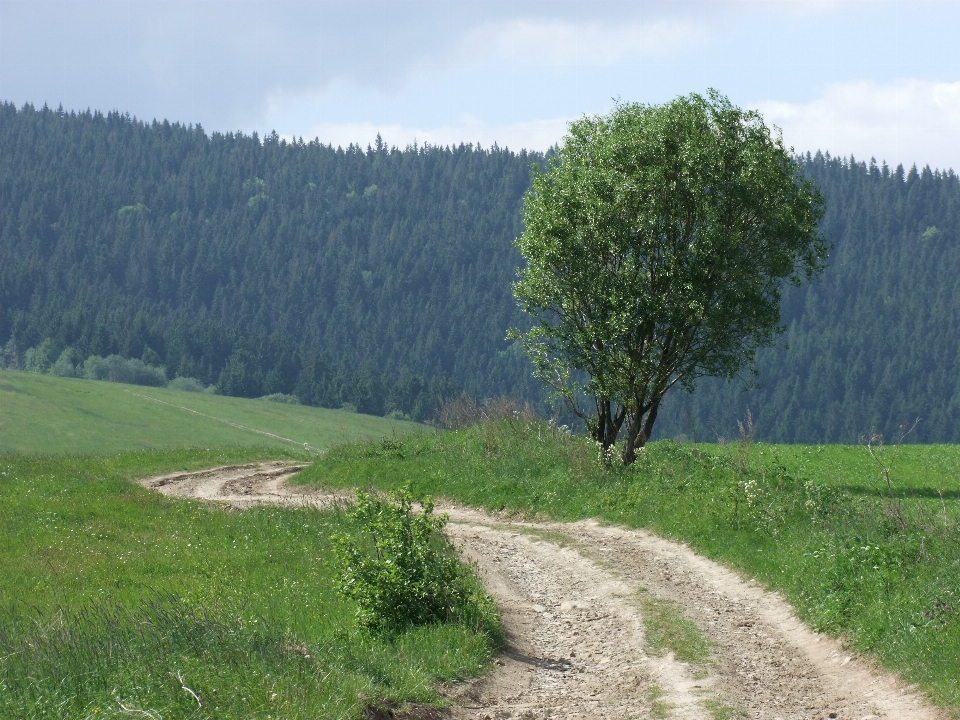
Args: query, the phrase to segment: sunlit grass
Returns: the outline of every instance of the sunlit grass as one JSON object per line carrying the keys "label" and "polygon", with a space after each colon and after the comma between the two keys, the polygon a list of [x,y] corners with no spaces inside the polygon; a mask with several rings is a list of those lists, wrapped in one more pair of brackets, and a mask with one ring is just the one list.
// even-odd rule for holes
{"label": "sunlit grass", "polygon": [[[650,444],[631,468],[600,466],[594,444],[536,422],[519,419],[478,425],[446,434],[428,432],[393,443],[368,442],[338,447],[299,476],[299,482],[336,487],[354,485],[388,488],[409,482],[414,490],[493,510],[572,520],[593,517],[632,527],[645,527],[685,543],[780,590],[813,628],[843,636],[928,692],[939,703],[957,709],[960,703],[960,447],[907,445],[882,449],[879,465],[862,446],[780,446],[763,444],[695,445],[664,441]],[[889,488],[880,473],[889,469]]]}
{"label": "sunlit grass", "polygon": [[103,458],[0,456],[0,693],[0,718],[162,717],[175,718],[359,718],[367,705],[438,701],[436,681],[462,678],[482,672],[494,649],[490,637],[458,625],[436,625],[410,630],[392,638],[380,638],[357,630],[354,606],[333,592],[330,534],[351,530],[351,521],[342,512],[267,507],[232,513],[199,503],[168,498],[128,481],[133,477],[283,456],[274,448],[224,450],[144,451]]}
{"label": "sunlit grass", "polygon": [[100,455],[138,449],[185,447],[221,448],[235,446],[275,448],[282,451],[323,450],[335,444],[358,439],[401,436],[423,425],[336,410],[106,382],[0,370],[0,453],[67,454]]}
{"label": "sunlit grass", "polygon": [[713,648],[700,630],[682,611],[675,603],[642,592],[637,599],[641,609],[644,622],[645,640],[650,653],[658,656],[671,651],[677,661],[702,666],[710,663],[713,658]]}

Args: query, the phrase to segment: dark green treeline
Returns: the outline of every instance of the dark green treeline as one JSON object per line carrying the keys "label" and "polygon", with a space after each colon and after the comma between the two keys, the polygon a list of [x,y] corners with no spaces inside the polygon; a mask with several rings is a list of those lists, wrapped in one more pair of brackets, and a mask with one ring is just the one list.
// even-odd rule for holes
{"label": "dark green treeline", "polygon": [[[466,391],[480,398],[500,394],[539,399],[542,392],[529,378],[529,364],[503,340],[507,327],[524,323],[509,291],[519,259],[511,242],[522,230],[520,212],[532,164],[544,162],[541,155],[472,147],[335,149],[321,144],[205,132],[199,127],[140,122],[121,114],[71,113],[2,104],[0,113],[0,363],[23,367],[27,348],[41,348],[51,366],[66,351],[75,361],[114,354],[165,366],[167,377],[192,377],[232,395],[296,394],[302,402],[333,407],[348,403],[368,413],[402,412],[420,420],[432,417],[439,397]],[[819,185],[827,201],[824,231],[834,245],[828,270],[817,285],[785,290],[783,342],[757,356],[762,389],[743,392],[743,384],[703,380],[696,394],[670,396],[658,419],[658,436],[731,437],[749,407],[763,439],[790,442],[852,442],[873,427],[893,439],[900,424],[922,416],[913,440],[960,442],[960,183],[955,173],[895,169],[819,155],[800,158],[801,166]]]}
{"label": "dark green treeline", "polygon": [[158,359],[170,376],[194,377],[226,394],[254,397],[279,392],[296,394],[303,403],[336,407],[347,402],[373,415],[398,410],[420,420],[432,416],[438,395],[534,392],[525,360],[504,342],[506,327],[523,321],[511,298],[510,283],[519,260],[510,242],[520,231],[520,207],[535,155],[474,147],[391,149],[386,147],[337,149],[317,143],[214,133],[167,122],[146,124],[121,114],[73,113],[4,104],[0,109],[0,331],[9,365],[42,342],[52,364],[68,347],[78,361],[90,355]]}
{"label": "dark green treeline", "polygon": [[702,381],[695,394],[674,393],[658,420],[660,436],[687,435],[702,440],[738,437],[736,418],[745,419],[748,408],[756,421],[757,437],[777,442],[855,442],[873,429],[884,435],[886,442],[896,442],[900,426],[922,418],[909,440],[927,442],[960,442],[960,181],[955,173],[896,169],[817,154],[800,159],[804,170],[819,186],[827,202],[823,230],[833,244],[829,267],[819,283],[803,288],[788,287],[784,293],[783,322],[786,330],[777,347],[761,350],[756,361],[762,388],[743,392],[745,382]]}

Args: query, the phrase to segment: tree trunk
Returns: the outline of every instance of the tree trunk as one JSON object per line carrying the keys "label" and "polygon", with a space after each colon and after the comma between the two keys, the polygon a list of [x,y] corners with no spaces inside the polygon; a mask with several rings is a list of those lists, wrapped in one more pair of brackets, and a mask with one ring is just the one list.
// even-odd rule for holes
{"label": "tree trunk", "polygon": [[592,437],[594,441],[602,444],[606,448],[606,440],[609,430],[609,426],[611,421],[610,412],[610,404],[609,400],[595,399],[597,411],[597,419],[594,427],[590,428]]}
{"label": "tree trunk", "polygon": [[595,420],[586,418],[588,430],[593,440],[602,446],[605,451],[615,444],[626,416],[626,408],[621,406],[615,416],[613,412],[615,406],[613,402],[608,399],[595,398],[595,402],[597,414]]}
{"label": "tree trunk", "polygon": [[645,418],[638,440],[638,447],[643,448],[652,434],[652,429],[656,420],[658,412],[659,404],[662,398],[662,396],[654,401]]}
{"label": "tree trunk", "polygon": [[636,440],[639,434],[642,417],[642,413],[638,412],[631,417],[621,458],[624,465],[631,465],[636,459]]}
{"label": "tree trunk", "polygon": [[654,401],[645,415],[639,413],[632,417],[624,448],[621,456],[624,465],[629,465],[636,461],[636,452],[644,447],[650,436],[657,416],[661,396]]}

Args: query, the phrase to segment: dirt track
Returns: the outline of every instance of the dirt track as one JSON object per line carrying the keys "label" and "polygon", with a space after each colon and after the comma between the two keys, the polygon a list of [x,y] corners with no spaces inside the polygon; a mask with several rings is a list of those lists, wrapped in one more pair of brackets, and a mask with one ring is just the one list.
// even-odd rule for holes
{"label": "dirt track", "polygon": [[[603,526],[591,521],[572,523],[535,523],[504,520],[474,510],[450,506],[437,508],[450,516],[449,535],[479,564],[488,588],[501,607],[508,643],[495,671],[476,683],[448,689],[456,707],[435,717],[482,719],[519,718],[693,718],[738,717],[781,719],[815,718],[924,720],[944,717],[894,677],[845,652],[840,643],[806,629],[783,599],[681,545],[643,532]],[[142,484],[168,494],[206,500],[241,508],[259,504],[324,506],[340,496],[308,492],[284,484],[302,466],[280,462],[228,467],[149,479]],[[645,653],[644,626],[638,598],[640,593],[675,603],[716,647],[715,661],[700,667],[678,662],[669,654],[659,657]]]}

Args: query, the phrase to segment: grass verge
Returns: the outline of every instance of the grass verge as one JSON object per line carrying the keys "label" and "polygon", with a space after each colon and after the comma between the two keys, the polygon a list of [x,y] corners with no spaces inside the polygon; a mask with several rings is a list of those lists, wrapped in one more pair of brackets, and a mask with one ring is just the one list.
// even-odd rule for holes
{"label": "grass verge", "polygon": [[106,458],[0,455],[0,685],[0,717],[33,718],[359,718],[367,706],[439,701],[435,683],[477,675],[486,665],[496,647],[488,632],[459,624],[433,624],[383,638],[357,630],[355,605],[334,593],[329,536],[357,530],[344,512],[281,508],[226,512],[198,503],[168,498],[128,482],[133,477],[279,457],[275,448],[242,448],[228,451],[185,450],[132,452]]}
{"label": "grass verge", "polygon": [[853,645],[922,687],[937,704],[960,710],[960,448],[949,446],[906,446],[881,450],[880,461],[889,469],[892,485],[885,484],[880,468],[863,447],[776,446],[739,442],[724,447],[683,445],[668,441],[651,443],[632,467],[601,466],[593,444],[535,421],[517,418],[446,433],[427,433],[392,442],[367,442],[337,447],[301,475],[299,481],[322,486],[368,486],[386,489],[409,483],[414,491],[486,508],[570,520],[595,517],[627,526],[650,528],[664,536],[687,542],[701,553],[739,569],[784,593],[804,620],[816,629],[848,638]]}

